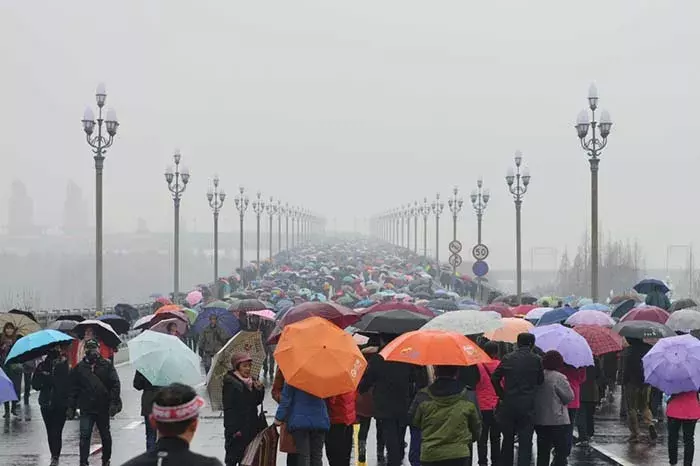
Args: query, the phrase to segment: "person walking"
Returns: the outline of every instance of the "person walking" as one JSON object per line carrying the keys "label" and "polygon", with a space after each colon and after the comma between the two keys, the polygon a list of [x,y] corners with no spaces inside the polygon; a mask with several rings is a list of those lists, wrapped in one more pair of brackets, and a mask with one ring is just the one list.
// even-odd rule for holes
{"label": "person walking", "polygon": [[120,394],[120,381],[116,370],[111,362],[100,355],[99,350],[99,342],[95,340],[90,340],[85,343],[85,355],[83,359],[70,373],[70,389],[68,397],[68,406],[66,416],[71,419],[74,415],[76,407],[80,409],[80,439],[79,446],[80,458],[79,462],[80,466],[86,466],[88,462],[91,436],[95,425],[99,432],[102,444],[102,466],[109,466],[112,452],[112,439],[110,431],[110,418],[121,411],[122,405]]}
{"label": "person walking", "polygon": [[571,387],[574,394],[574,399],[568,404],[569,420],[570,420],[567,444],[568,451],[567,456],[570,454],[573,446],[573,439],[574,427],[577,423],[577,418],[580,407],[580,394],[581,386],[586,380],[586,367],[576,368],[565,363],[563,367],[562,372],[566,377]]}
{"label": "person walking", "polygon": [[352,391],[344,394],[331,397],[326,400],[327,407],[330,420],[330,428],[326,434],[325,443],[326,455],[330,466],[349,466],[353,444],[353,429],[356,419],[356,392]]}
{"label": "person walking", "polygon": [[146,442],[146,450],[150,451],[154,450],[157,439],[157,434],[156,430],[149,419],[152,409],[153,401],[156,394],[161,387],[152,385],[144,375],[140,372],[136,370],[133,381],[133,388],[138,391],[142,391],[141,400],[141,415],[144,419]]}
{"label": "person walking", "polygon": [[631,435],[629,441],[634,443],[639,441],[639,424],[638,417],[641,412],[643,424],[647,427],[650,439],[654,441],[657,437],[657,433],[650,408],[650,386],[645,383],[642,359],[652,347],[639,339],[627,338],[629,345],[623,351],[622,379],[627,410],[627,420]]}
{"label": "person walking", "polygon": [[[366,447],[372,418],[375,419],[376,445],[376,458],[378,465],[383,466],[385,462],[385,446],[380,421],[375,418],[373,397],[373,389],[361,394],[358,387],[356,402],[356,407],[357,419],[359,424],[358,439],[358,462],[365,466],[367,459],[366,455],[367,451]],[[361,351],[369,365],[373,359],[379,357],[378,352],[379,341],[376,336],[371,336],[365,347]]]}
{"label": "person walking", "polygon": [[21,364],[5,364],[5,360],[11,349],[19,338],[16,327],[11,322],[7,322],[3,327],[2,333],[0,336],[0,366],[12,382],[14,387],[17,398],[17,401],[7,402],[4,403],[4,418],[8,419],[11,413],[15,416],[20,416],[18,401],[21,395],[21,385],[23,373]]}
{"label": "person walking", "polygon": [[488,466],[488,451],[490,445],[490,451],[491,465],[495,466],[499,465],[501,448],[501,434],[499,425],[495,418],[495,411],[498,404],[498,397],[491,382],[491,376],[496,369],[500,364],[500,360],[498,359],[499,345],[495,342],[490,341],[485,344],[483,349],[492,361],[478,365],[478,369],[480,373],[479,381],[476,386],[476,393],[479,407],[481,412],[482,424],[481,434],[478,438],[477,442],[478,458],[478,466]]}
{"label": "person walking", "polygon": [[666,413],[668,421],[668,447],[669,461],[672,466],[678,464],[678,448],[679,434],[682,429],[684,446],[683,463],[684,466],[692,466],[694,457],[694,434],[698,419],[700,419],[700,405],[697,392],[686,392],[672,395],[667,405],[667,409]]}
{"label": "person walking", "polygon": [[212,314],[209,318],[209,325],[204,329],[199,337],[199,351],[205,371],[208,374],[210,370],[213,356],[227,343],[228,339],[226,332],[218,323],[216,315]]}
{"label": "person walking", "polygon": [[595,411],[600,399],[599,389],[602,377],[602,373],[600,369],[600,357],[594,357],[594,366],[586,366],[586,379],[580,388],[580,408],[576,420],[579,444],[586,447],[594,435],[594,423]]}
{"label": "person walking", "polygon": [[158,433],[158,440],[154,448],[126,462],[122,466],[223,466],[217,458],[207,457],[190,451],[190,445],[198,427],[200,411],[205,404],[204,400],[189,386],[175,383],[160,389],[154,397],[152,412],[149,417]]}
{"label": "person walking", "polygon": [[37,366],[32,377],[31,384],[34,389],[39,391],[39,402],[42,418],[46,429],[51,457],[50,466],[58,466],[62,448],[62,434],[66,417],[68,391],[70,387],[68,353],[70,342],[52,349],[41,363]]}
{"label": "person walking", "polygon": [[552,466],[566,466],[569,453],[568,441],[570,426],[569,410],[567,406],[574,398],[574,392],[566,377],[562,372],[564,368],[564,360],[559,352],[553,350],[545,353],[542,362],[544,369],[544,382],[538,387],[535,400],[536,406],[534,419],[537,435],[537,466],[550,466],[550,452],[554,451]]}
{"label": "person walking", "polygon": [[[286,453],[286,466],[296,466],[298,461],[298,456],[291,433],[287,430],[286,425],[282,424],[279,428],[279,448],[280,452]],[[277,367],[271,390],[271,396],[278,404],[281,403],[282,397],[282,392],[285,382],[284,377],[279,367]]]}
{"label": "person walking", "polygon": [[297,466],[323,466],[323,446],[326,433],[330,427],[330,422],[326,402],[322,399],[289,385],[285,382],[282,391],[281,400],[276,413],[274,423],[278,426],[285,422],[288,431],[292,434],[297,452]]}
{"label": "person walking", "polygon": [[226,455],[225,460],[226,466],[237,466],[243,458],[246,447],[262,429],[259,420],[258,407],[262,404],[264,396],[264,386],[258,379],[252,376],[252,357],[245,353],[235,353],[231,360],[232,370],[225,375],[223,381],[222,398],[224,417],[224,434]]}
{"label": "person walking", "polygon": [[436,380],[428,387],[421,390],[416,396],[411,405],[408,416],[411,424],[421,431],[420,463],[424,466],[463,466],[472,464],[471,449],[470,447],[475,439],[479,438],[481,431],[481,423],[478,410],[474,403],[467,398],[467,390],[462,388],[457,380],[460,368],[456,366],[435,366]]}
{"label": "person walking", "polygon": [[528,333],[520,333],[517,338],[517,349],[503,357],[501,364],[495,369],[491,377],[491,381],[494,389],[499,398],[499,407],[496,414],[497,421],[503,433],[503,441],[500,460],[500,464],[504,466],[512,466],[514,458],[514,442],[516,433],[518,437],[518,466],[529,466],[532,458],[532,442],[534,430],[535,400],[537,389],[544,381],[544,373],[541,358],[533,352],[535,344],[535,335]]}

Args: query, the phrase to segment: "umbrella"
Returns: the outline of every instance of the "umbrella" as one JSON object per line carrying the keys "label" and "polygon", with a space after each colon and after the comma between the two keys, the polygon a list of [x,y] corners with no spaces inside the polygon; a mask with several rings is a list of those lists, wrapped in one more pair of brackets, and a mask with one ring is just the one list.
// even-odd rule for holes
{"label": "umbrella", "polygon": [[600,303],[590,303],[579,307],[579,310],[591,310],[609,313],[610,312],[610,308],[608,305]]}
{"label": "umbrella", "polygon": [[68,332],[72,332],[78,322],[69,320],[57,320],[49,324],[47,328],[67,333]]}
{"label": "umbrella", "polygon": [[628,300],[632,300],[636,303],[642,302],[643,300],[641,296],[636,292],[632,291],[632,292],[627,294],[619,295],[612,297],[609,301],[609,305],[613,306],[617,305],[623,302]]}
{"label": "umbrella", "polygon": [[[203,304],[202,309],[218,308],[221,309],[229,310],[230,306],[232,305],[228,303],[223,301],[217,300],[218,301],[213,301],[209,303]],[[246,297],[248,296],[247,294]]]}
{"label": "umbrella", "polygon": [[536,338],[535,344],[543,351],[555,350],[559,352],[567,364],[577,368],[581,367],[594,365],[593,354],[591,349],[585,338],[573,330],[558,324],[554,324],[542,327],[536,327],[530,330],[530,333],[534,334]]}
{"label": "umbrella", "polygon": [[613,309],[610,315],[614,318],[619,319],[625,315],[625,314],[631,310],[637,305],[637,301],[633,299],[627,299],[618,303]]}
{"label": "umbrella", "polygon": [[254,311],[268,309],[268,305],[260,300],[258,299],[242,299],[231,308],[236,311],[243,311],[245,312],[250,311]]}
{"label": "umbrella", "polygon": [[371,306],[358,313],[362,316],[377,312],[382,312],[398,310],[405,310],[424,315],[430,318],[434,317],[435,313],[428,308],[404,301],[389,301],[387,302],[379,303]]}
{"label": "umbrella", "polygon": [[118,334],[124,334],[128,333],[130,326],[128,321],[122,317],[114,314],[108,314],[97,317],[97,320],[101,321],[111,326],[114,331]]}
{"label": "umbrella", "polygon": [[257,316],[263,319],[267,320],[274,321],[276,316],[274,312],[271,310],[267,309],[263,309],[263,310],[254,311],[250,311],[246,314],[249,316]]}
{"label": "umbrella", "polygon": [[431,330],[424,330],[420,330],[406,333],[398,337],[388,344],[379,354],[386,360],[424,366],[435,365],[467,366],[491,361],[490,357],[474,342],[460,333],[435,329]]}
{"label": "umbrella", "polygon": [[190,324],[194,322],[198,316],[198,312],[196,310],[188,308],[182,308],[181,312],[186,315],[188,319]]}
{"label": "umbrella", "polygon": [[179,312],[182,311],[183,307],[179,305],[175,304],[171,304],[169,305],[165,305],[161,307],[154,312],[156,315],[175,311]]}
{"label": "umbrella", "polygon": [[627,338],[642,339],[656,339],[674,336],[677,334],[666,325],[650,321],[639,321],[634,321],[620,322],[614,326],[612,330],[622,336]]}
{"label": "umbrella", "polygon": [[286,325],[300,321],[315,316],[323,318],[333,323],[340,328],[344,328],[357,322],[361,316],[352,310],[344,306],[331,302],[307,302],[293,307],[280,319],[267,342],[273,344],[278,341],[283,329]]}
{"label": "umbrella", "polygon": [[526,320],[518,318],[502,318],[500,321],[504,326],[494,330],[485,332],[483,336],[489,340],[506,342],[511,343],[515,343],[517,340],[517,336],[521,333],[527,333],[535,326]]}
{"label": "umbrella", "polygon": [[595,325],[578,325],[574,327],[574,331],[583,337],[589,345],[594,355],[597,356],[608,353],[622,351],[624,344],[622,337],[608,328]]}
{"label": "umbrella", "polygon": [[136,329],[144,329],[148,328],[151,324],[150,325],[151,320],[155,317],[155,314],[149,314],[139,319],[133,324],[133,328]]}
{"label": "umbrella", "polygon": [[644,369],[645,381],[667,394],[674,394],[686,392],[697,392],[700,388],[700,340],[690,335],[683,335],[663,339],[656,343],[642,359]]}
{"label": "umbrella", "polygon": [[691,331],[700,329],[700,312],[693,309],[682,309],[671,314],[665,324],[666,325],[673,330],[687,333]]}
{"label": "umbrella", "polygon": [[27,317],[35,322],[37,322],[37,320],[35,316],[32,312],[15,309],[11,309],[13,310],[7,311],[12,314],[23,315]]}
{"label": "umbrella", "polygon": [[73,331],[80,339],[83,339],[85,335],[85,331],[88,327],[92,327],[98,339],[111,348],[117,348],[122,342],[120,338],[108,324],[98,320],[84,320],[76,325]]}
{"label": "umbrella", "polygon": [[685,299],[680,299],[673,302],[672,303],[670,308],[670,312],[674,312],[680,310],[697,307],[698,305],[693,299],[689,298],[683,298]]}
{"label": "umbrella", "polygon": [[657,279],[644,279],[639,282],[633,287],[635,291],[644,294],[648,294],[654,291],[659,291],[664,294],[669,292],[670,290],[666,284],[662,281]]}
{"label": "umbrella", "polygon": [[163,333],[168,333],[168,326],[171,324],[175,324],[179,336],[180,335],[184,335],[187,333],[188,325],[180,319],[176,318],[167,319],[161,320],[150,326],[149,330],[156,332]]}
{"label": "umbrella", "polygon": [[606,327],[612,327],[617,322],[604,312],[596,310],[581,310],[575,313],[568,318],[565,323],[570,326],[584,325],[588,325]]}
{"label": "umbrella", "polygon": [[561,307],[548,312],[543,315],[537,322],[536,326],[539,327],[557,323],[561,323],[565,321],[576,313],[577,309],[570,307]]}
{"label": "umbrella", "polygon": [[494,315],[488,312],[467,310],[449,312],[436,317],[424,325],[421,330],[439,330],[453,332],[462,335],[474,335],[497,329],[503,326],[500,315]]}
{"label": "umbrella", "polygon": [[430,320],[427,316],[410,311],[400,309],[391,311],[373,313],[364,315],[361,320],[354,325],[359,332],[370,333],[401,334],[421,328],[424,324]]}
{"label": "umbrella", "polygon": [[524,318],[528,320],[535,321],[539,320],[542,316],[548,312],[553,310],[553,308],[549,307],[537,307],[528,312],[524,317]]}
{"label": "umbrella", "polygon": [[204,308],[197,317],[191,328],[192,332],[199,335],[209,324],[209,320],[211,316],[217,316],[217,324],[227,332],[229,337],[235,335],[240,329],[240,321],[231,313],[233,312],[220,308]]}
{"label": "umbrella", "polygon": [[280,299],[275,305],[275,311],[277,314],[279,316],[288,310],[292,307],[293,307],[294,303],[293,301],[286,299]]}
{"label": "umbrella", "polygon": [[479,310],[489,312],[495,312],[506,318],[510,318],[515,317],[516,314],[513,311],[513,310],[506,305],[502,303],[497,304],[495,303],[483,307]]}
{"label": "umbrella", "polygon": [[172,301],[168,298],[164,296],[158,296],[160,297],[156,297],[155,302],[159,303],[165,306],[166,305],[171,305],[173,304]]}
{"label": "umbrella", "polygon": [[128,321],[132,322],[138,319],[140,315],[139,311],[134,307],[128,304],[120,303],[115,306],[114,311],[116,315],[123,317]]}
{"label": "umbrella", "polygon": [[188,293],[185,299],[189,306],[193,307],[202,301],[203,297],[202,293],[198,290],[195,290]]}
{"label": "umbrella", "polygon": [[13,383],[0,367],[0,403],[11,401],[16,401],[18,400],[16,392]]}
{"label": "umbrella", "polygon": [[41,330],[41,328],[38,323],[23,314],[9,313],[0,313],[0,332],[7,323],[11,323],[17,330],[17,335],[25,336],[34,332]]}
{"label": "umbrella", "polygon": [[325,398],[355,391],[367,366],[367,362],[351,336],[330,322],[320,317],[313,317],[291,324],[285,327],[274,355],[286,382],[290,385],[320,398]]}
{"label": "umbrella", "polygon": [[[172,310],[170,311],[160,312],[156,312],[153,316],[152,320],[150,322],[151,327],[162,320],[174,319],[178,319],[187,324],[191,323],[189,317],[185,314],[183,310]],[[230,312],[226,311],[227,312],[230,314]]]}
{"label": "umbrella", "polygon": [[191,350],[177,337],[147,330],[128,342],[129,351],[131,363],[135,370],[139,372],[154,386],[166,386],[172,383],[180,383],[193,386],[201,382],[200,360],[198,356]]}
{"label": "umbrella", "polygon": [[534,309],[537,308],[537,305],[527,304],[522,304],[508,310],[513,314],[513,316],[507,316],[509,317],[519,316],[523,316]]}
{"label": "umbrella", "polygon": [[85,320],[83,316],[75,314],[70,314],[72,315],[63,315],[56,318],[57,321],[70,321],[81,322]]}
{"label": "umbrella", "polygon": [[434,299],[425,304],[428,308],[441,310],[446,311],[455,311],[459,309],[457,303],[450,299]]}
{"label": "umbrella", "polygon": [[245,353],[251,356],[253,360],[252,375],[255,379],[259,375],[266,354],[260,331],[241,331],[231,338],[212,358],[211,367],[206,379],[207,387],[212,409],[217,410],[223,410],[222,400],[223,378],[231,369],[231,360],[234,353]]}
{"label": "umbrella", "polygon": [[655,306],[642,306],[633,309],[623,316],[620,320],[620,322],[633,321],[639,320],[657,322],[664,325],[671,315],[664,310]]}
{"label": "umbrella", "polygon": [[18,364],[33,360],[46,354],[52,348],[59,344],[72,341],[73,338],[60,331],[46,329],[31,334],[18,339],[12,347],[4,362],[6,364]]}

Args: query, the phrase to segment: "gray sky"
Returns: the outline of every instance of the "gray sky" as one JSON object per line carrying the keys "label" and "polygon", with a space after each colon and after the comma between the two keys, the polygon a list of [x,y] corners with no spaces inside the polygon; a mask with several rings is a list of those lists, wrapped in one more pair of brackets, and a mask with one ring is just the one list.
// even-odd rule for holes
{"label": "gray sky", "polygon": [[[615,125],[600,168],[601,223],[618,238],[639,238],[650,265],[664,265],[667,244],[689,244],[700,234],[700,224],[690,212],[697,178],[698,83],[700,64],[696,1],[590,1],[584,4],[558,1],[503,2],[425,1],[179,1],[65,2],[0,0],[0,51],[4,66],[0,78],[0,149],[3,159],[2,215],[12,178],[23,178],[34,198],[37,223],[59,224],[67,180],[72,177],[92,198],[94,181],[92,161],[79,122],[86,104],[93,104],[95,83],[104,81],[121,123],[118,139],[107,157],[105,176],[106,226],[111,230],[134,230],[137,217],[147,217],[151,229],[171,229],[172,206],[161,174],[178,146],[193,177],[183,202],[183,219],[208,229],[211,216],[204,195],[214,172],[231,194],[240,184],[338,218],[338,228],[350,228],[357,219],[440,191],[446,198],[453,183],[461,186],[466,199],[479,174],[493,193],[483,229],[494,266],[511,266],[514,252],[514,209],[503,178],[516,149],[521,149],[534,177],[523,207],[525,252],[535,246],[574,247],[590,221],[589,168],[572,127],[592,80],[599,86],[602,107],[610,111]],[[460,237],[466,245],[475,243],[474,217],[469,207],[460,217]],[[231,200],[222,215],[223,230],[237,227]],[[451,228],[447,220],[441,226],[446,235]]]}

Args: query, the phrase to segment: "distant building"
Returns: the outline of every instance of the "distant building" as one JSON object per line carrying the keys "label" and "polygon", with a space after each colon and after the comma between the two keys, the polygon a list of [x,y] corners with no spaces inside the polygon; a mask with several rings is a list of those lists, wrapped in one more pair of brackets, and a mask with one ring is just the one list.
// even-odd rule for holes
{"label": "distant building", "polygon": [[38,231],[34,224],[34,209],[33,200],[28,194],[25,184],[19,180],[14,180],[11,186],[11,191],[9,199],[7,229],[9,235],[16,236],[26,236],[34,234]]}
{"label": "distant building", "polygon": [[83,233],[88,229],[88,207],[87,202],[83,195],[82,189],[72,180],[67,183],[66,196],[64,204],[63,221],[63,233],[70,235],[75,235]]}

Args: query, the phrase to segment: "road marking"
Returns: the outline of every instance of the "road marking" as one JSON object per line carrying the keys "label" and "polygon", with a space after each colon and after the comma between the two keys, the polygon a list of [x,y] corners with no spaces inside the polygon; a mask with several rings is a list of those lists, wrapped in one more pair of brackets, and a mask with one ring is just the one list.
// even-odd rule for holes
{"label": "road marking", "polygon": [[122,428],[125,430],[132,430],[138,427],[143,424],[144,421],[134,421]]}
{"label": "road marking", "polygon": [[119,368],[127,365],[130,364],[130,361],[126,361],[114,365],[115,368]]}
{"label": "road marking", "polygon": [[90,448],[90,455],[94,455],[102,451],[102,444],[92,444]]}
{"label": "road marking", "polygon": [[591,445],[592,448],[597,451],[608,459],[620,466],[634,466],[634,464],[623,459],[617,456],[605,448],[601,446],[597,445]]}

